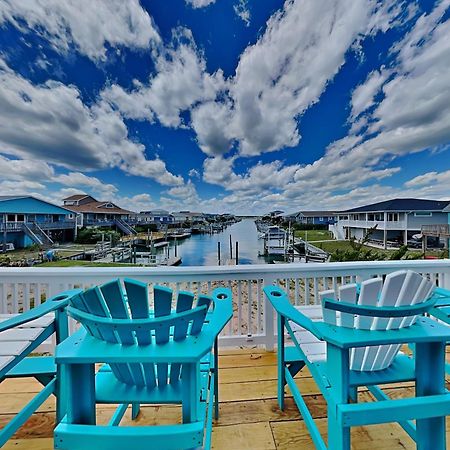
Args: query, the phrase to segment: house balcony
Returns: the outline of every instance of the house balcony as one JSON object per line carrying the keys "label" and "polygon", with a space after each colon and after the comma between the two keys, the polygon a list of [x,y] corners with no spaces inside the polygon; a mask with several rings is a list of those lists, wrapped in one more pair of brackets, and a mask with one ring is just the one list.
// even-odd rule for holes
{"label": "house balcony", "polygon": [[41,229],[46,230],[74,229],[75,225],[75,220],[66,220],[64,221],[56,221],[52,222],[48,221],[38,222],[12,222],[0,223],[0,232],[2,232],[6,229],[7,232],[19,232],[23,231],[25,225],[30,226],[34,226],[36,223]]}
{"label": "house balcony", "polygon": [[[277,404],[277,375],[275,346],[276,340],[275,319],[273,309],[265,299],[262,288],[267,284],[277,284],[288,292],[291,302],[299,307],[320,304],[319,292],[326,289],[337,290],[339,286],[404,269],[411,269],[426,275],[438,286],[450,289],[450,260],[419,260],[414,261],[391,261],[270,265],[258,265],[158,268],[135,267],[87,268],[0,268],[0,313],[20,313],[64,290],[79,287],[84,288],[120,277],[135,278],[151,285],[160,284],[170,286],[176,290],[190,290],[197,293],[207,293],[218,286],[230,287],[233,292],[234,311],[232,319],[223,331],[219,341],[220,419],[214,424],[212,443],[214,449],[244,448],[249,449],[314,449],[309,433],[291,397],[287,398],[285,411],[280,411]],[[55,400],[50,397],[6,445],[4,449],[53,449],[53,429],[55,418]],[[402,449],[415,447],[408,435],[396,423],[365,427],[355,427],[352,433],[353,448]],[[13,379],[2,382],[0,393],[0,427],[4,426],[26,403],[40,387],[38,383],[30,380]],[[326,403],[308,371],[303,370],[296,377],[296,381],[321,429],[326,430]],[[180,407],[144,407],[136,425],[174,422],[181,419]],[[387,391],[394,399],[414,395],[414,387],[409,383],[399,383]],[[115,411],[113,405],[99,405],[97,412],[98,423],[106,423]],[[370,400],[371,396],[367,390],[360,390],[360,400]],[[132,424],[129,410],[123,424]],[[70,322],[71,331],[77,330],[77,323]],[[52,351],[52,343],[48,342],[46,350]]]}
{"label": "house balcony", "polygon": [[377,221],[355,220],[339,220],[338,224],[345,227],[356,228],[360,228],[367,229],[375,227],[379,230],[404,230],[406,227],[406,220],[392,221]]}

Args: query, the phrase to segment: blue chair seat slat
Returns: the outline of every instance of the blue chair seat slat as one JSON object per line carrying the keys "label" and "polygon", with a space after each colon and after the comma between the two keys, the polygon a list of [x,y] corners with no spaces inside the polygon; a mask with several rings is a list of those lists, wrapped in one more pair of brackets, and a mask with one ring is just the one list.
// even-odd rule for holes
{"label": "blue chair seat slat", "polygon": [[201,317],[198,318],[194,320],[191,327],[190,332],[191,335],[196,335],[200,333],[205,322],[205,319],[207,316],[208,309],[212,301],[211,297],[203,295],[199,295],[197,303],[197,306],[202,306],[206,305],[206,307],[205,314]]}
{"label": "blue chair seat slat", "polygon": [[[149,314],[148,295],[147,286],[146,284],[135,280],[125,279],[124,284],[132,317],[137,319],[142,318],[148,318]],[[129,367],[136,384],[139,386],[147,385],[154,386],[155,380],[153,363],[149,365],[137,364],[130,364]],[[149,345],[151,342],[151,333],[147,331],[142,331],[136,330],[135,332],[138,345]]]}
{"label": "blue chair seat slat", "polygon": [[[192,308],[194,297],[193,293],[185,292],[179,292],[177,300],[176,312],[181,312],[186,311]],[[189,322],[185,321],[179,323],[174,326],[173,337],[174,341],[180,341],[186,338]],[[172,383],[179,379],[181,372],[181,364],[175,363],[171,365],[170,376],[170,382]]]}
{"label": "blue chair seat slat", "polygon": [[[103,295],[106,305],[108,306],[111,317],[123,319],[129,318],[129,314],[127,308],[127,306],[119,280],[117,279],[105,284],[100,287],[100,290]],[[135,341],[131,331],[119,330],[118,329],[117,334],[121,343],[127,345],[132,345]]]}
{"label": "blue chair seat slat", "polygon": [[[148,293],[146,284],[135,280],[125,279],[124,284],[132,317],[136,319],[149,317]],[[151,337],[150,333],[143,331],[136,331],[136,337],[140,345],[146,345],[151,343]]]}
{"label": "blue chair seat slat", "polygon": [[[82,295],[87,312],[99,316],[104,317],[108,317],[107,308],[105,304],[101,294],[98,287],[94,287],[85,291]],[[97,325],[96,327],[99,333],[105,341],[115,343],[117,342],[117,339],[112,328],[101,325]]]}
{"label": "blue chair seat slat", "polygon": [[[69,304],[79,310],[85,312],[90,312],[85,302],[83,297],[81,294],[82,293],[72,296]],[[85,325],[88,331],[95,337],[102,339],[102,337],[100,333],[95,326]]]}
{"label": "blue chair seat slat", "polygon": [[[88,313],[102,317],[111,317],[107,306],[99,288],[95,287],[85,291],[81,296]],[[101,338],[107,342],[116,343],[120,343],[113,329],[107,325],[99,324],[91,326],[96,329]],[[125,364],[115,364],[111,368],[119,379],[125,382],[132,382],[132,375],[129,367]]]}
{"label": "blue chair seat slat", "polygon": [[[169,316],[171,312],[172,296],[172,290],[161,286],[154,286],[154,306],[155,318]],[[170,326],[163,326],[155,330],[155,335],[156,343],[159,345],[169,342],[170,330]],[[157,364],[157,377],[159,386],[163,386],[168,383],[168,364]]]}
{"label": "blue chair seat slat", "polygon": [[[186,311],[192,308],[194,297],[193,293],[185,292],[181,292],[178,294],[176,312],[181,312]],[[177,341],[185,339],[187,333],[188,325],[188,321],[177,324],[174,328],[173,337],[176,342]]]}

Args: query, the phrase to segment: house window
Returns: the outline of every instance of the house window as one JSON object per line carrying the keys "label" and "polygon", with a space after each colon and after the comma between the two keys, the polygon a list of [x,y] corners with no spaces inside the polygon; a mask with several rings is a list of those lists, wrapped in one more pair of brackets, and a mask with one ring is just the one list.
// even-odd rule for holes
{"label": "house window", "polygon": [[110,203],[109,203],[104,206],[107,208],[113,208],[114,206]]}
{"label": "house window", "polygon": [[431,217],[432,215],[432,213],[430,212],[415,212],[414,215],[416,217]]}
{"label": "house window", "polygon": [[399,214],[397,213],[388,213],[388,218],[386,219],[390,222],[395,222],[399,220]]}

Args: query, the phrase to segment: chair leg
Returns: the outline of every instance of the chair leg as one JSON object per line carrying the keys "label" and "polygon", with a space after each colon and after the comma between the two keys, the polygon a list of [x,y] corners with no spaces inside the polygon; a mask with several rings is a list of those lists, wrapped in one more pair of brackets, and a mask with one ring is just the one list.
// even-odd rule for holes
{"label": "chair leg", "polygon": [[67,388],[68,384],[67,377],[67,371],[65,366],[58,364],[57,368],[56,381],[56,393],[55,391],[56,399],[56,422],[58,425],[67,413],[67,401],[68,403]]}
{"label": "chair leg", "polygon": [[[419,397],[445,393],[445,343],[441,342],[433,342],[431,343],[417,343],[415,355],[416,359],[416,396]],[[446,447],[446,423],[445,416],[439,416],[426,419],[421,419],[416,421],[416,443],[419,450],[431,449],[436,450],[444,450]]]}
{"label": "chair leg", "polygon": [[339,405],[347,403],[352,392],[349,386],[349,350],[339,348],[327,342],[327,366],[331,368],[328,373],[329,380],[332,387],[330,391],[331,396],[328,401],[328,448],[335,450],[350,450],[350,428],[343,425],[338,419],[338,413]]}
{"label": "chair leg", "polygon": [[132,403],[132,420],[134,420],[138,417],[140,410],[140,404],[138,403]]}
{"label": "chair leg", "polygon": [[353,403],[357,403],[358,399],[358,388],[356,387],[350,387],[349,390],[349,398]]}
{"label": "chair leg", "polygon": [[328,448],[335,450],[350,450],[350,427],[345,427],[340,423],[338,421],[336,415],[335,405],[329,405],[327,413],[328,415]]}
{"label": "chair leg", "polygon": [[278,314],[278,322],[277,351],[277,368],[278,376],[277,393],[278,403],[281,410],[284,410],[285,404],[285,391],[284,391],[286,383],[285,372],[286,368],[285,363],[284,333],[285,318],[282,315]]}
{"label": "chair leg", "polygon": [[219,415],[219,382],[218,377],[219,373],[218,366],[218,340],[216,337],[214,345],[214,399],[213,397],[214,405],[214,419],[218,421]]}

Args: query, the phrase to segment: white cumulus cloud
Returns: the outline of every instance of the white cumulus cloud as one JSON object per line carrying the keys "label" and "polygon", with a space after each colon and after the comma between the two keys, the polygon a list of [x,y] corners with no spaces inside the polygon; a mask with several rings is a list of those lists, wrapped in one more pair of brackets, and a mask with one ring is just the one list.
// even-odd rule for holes
{"label": "white cumulus cloud", "polygon": [[32,30],[46,38],[58,52],[67,53],[72,45],[81,53],[94,60],[105,60],[106,56],[107,44],[112,47],[125,46],[137,49],[148,48],[151,42],[160,43],[160,38],[150,16],[140,5],[138,0],[40,0],[1,0],[0,5],[0,24],[7,22],[13,25],[23,32]]}

